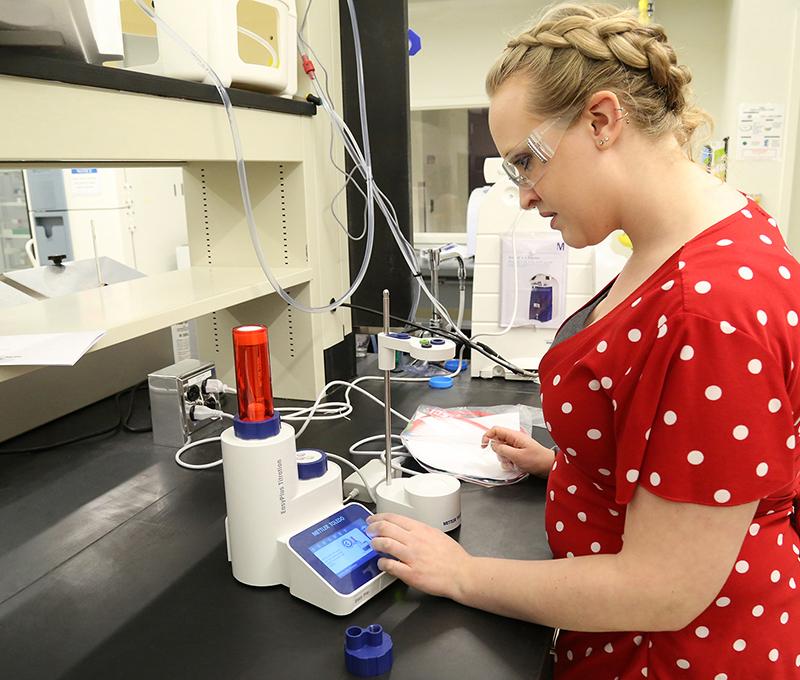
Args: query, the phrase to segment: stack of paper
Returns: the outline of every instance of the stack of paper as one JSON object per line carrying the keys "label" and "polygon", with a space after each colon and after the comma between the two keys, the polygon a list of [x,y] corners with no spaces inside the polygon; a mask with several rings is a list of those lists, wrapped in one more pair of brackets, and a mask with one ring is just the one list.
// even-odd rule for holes
{"label": "stack of paper", "polygon": [[0,336],[0,366],[60,365],[65,366],[73,366],[106,332],[102,330],[82,332]]}

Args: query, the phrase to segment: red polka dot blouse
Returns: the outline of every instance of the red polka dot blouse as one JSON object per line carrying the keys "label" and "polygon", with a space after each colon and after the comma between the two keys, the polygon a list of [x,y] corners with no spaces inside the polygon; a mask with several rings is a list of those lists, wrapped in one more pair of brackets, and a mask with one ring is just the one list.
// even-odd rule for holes
{"label": "red polka dot blouse", "polygon": [[761,501],[727,581],[708,608],[687,627],[677,632],[586,633],[562,631],[557,642],[556,677],[560,680],[670,678],[717,680],[800,678],[800,546],[795,509],[800,486],[797,438],[800,415],[800,264],[789,254],[777,225],[758,205],[750,201],[746,208],[713,225],[685,244],[628,298],[595,323],[550,349],[540,365],[542,403],[547,425],[559,449],[548,481],[546,527],[554,558],[620,552],[627,507],[638,485],[667,500],[721,506]]}

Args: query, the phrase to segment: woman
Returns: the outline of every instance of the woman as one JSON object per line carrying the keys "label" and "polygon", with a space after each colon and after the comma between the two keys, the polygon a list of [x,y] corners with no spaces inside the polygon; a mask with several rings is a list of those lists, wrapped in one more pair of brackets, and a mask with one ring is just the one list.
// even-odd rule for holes
{"label": "woman", "polygon": [[573,248],[598,244],[616,227],[626,230],[634,251],[619,277],[565,324],[539,367],[543,410],[558,450],[554,453],[523,434],[497,428],[484,437],[502,460],[548,479],[546,522],[553,561],[518,561],[473,557],[440,532],[403,517],[382,514],[372,518],[373,547],[397,558],[381,560],[381,568],[416,588],[492,612],[563,629],[557,641],[555,676],[564,679],[701,678],[712,680],[798,677],[800,665],[800,566],[795,505],[798,492],[797,420],[800,413],[800,264],[788,253],[776,224],[759,206],[690,162],[686,152],[694,130],[707,116],[687,102],[690,72],[678,65],[661,27],[640,25],[632,14],[611,7],[563,5],[549,11],[538,24],[512,41],[487,77],[491,131],[510,177],[518,184],[522,209],[537,209]]}

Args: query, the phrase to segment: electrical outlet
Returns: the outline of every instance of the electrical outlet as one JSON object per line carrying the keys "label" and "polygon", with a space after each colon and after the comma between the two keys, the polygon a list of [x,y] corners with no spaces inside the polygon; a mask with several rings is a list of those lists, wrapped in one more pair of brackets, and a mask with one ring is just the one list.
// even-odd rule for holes
{"label": "electrical outlet", "polygon": [[192,421],[189,416],[189,410],[192,404],[203,404],[212,408],[219,408],[209,404],[204,400],[211,395],[204,395],[202,389],[203,382],[209,378],[216,378],[215,365],[211,362],[206,362],[195,359],[186,359],[148,375],[148,380],[154,443],[169,446],[179,447],[185,444],[190,435],[211,421]]}

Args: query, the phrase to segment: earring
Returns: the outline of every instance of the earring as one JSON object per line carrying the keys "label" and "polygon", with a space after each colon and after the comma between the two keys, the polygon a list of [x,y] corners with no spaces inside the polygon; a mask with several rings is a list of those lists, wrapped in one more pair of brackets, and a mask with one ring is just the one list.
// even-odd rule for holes
{"label": "earring", "polygon": [[601,146],[602,146],[609,141],[609,138],[606,136],[598,141],[598,145]]}
{"label": "earring", "polygon": [[629,114],[625,111],[624,107],[620,107],[614,110],[621,111],[622,115],[616,120],[620,120],[624,119],[627,126],[628,125],[630,124]]}

